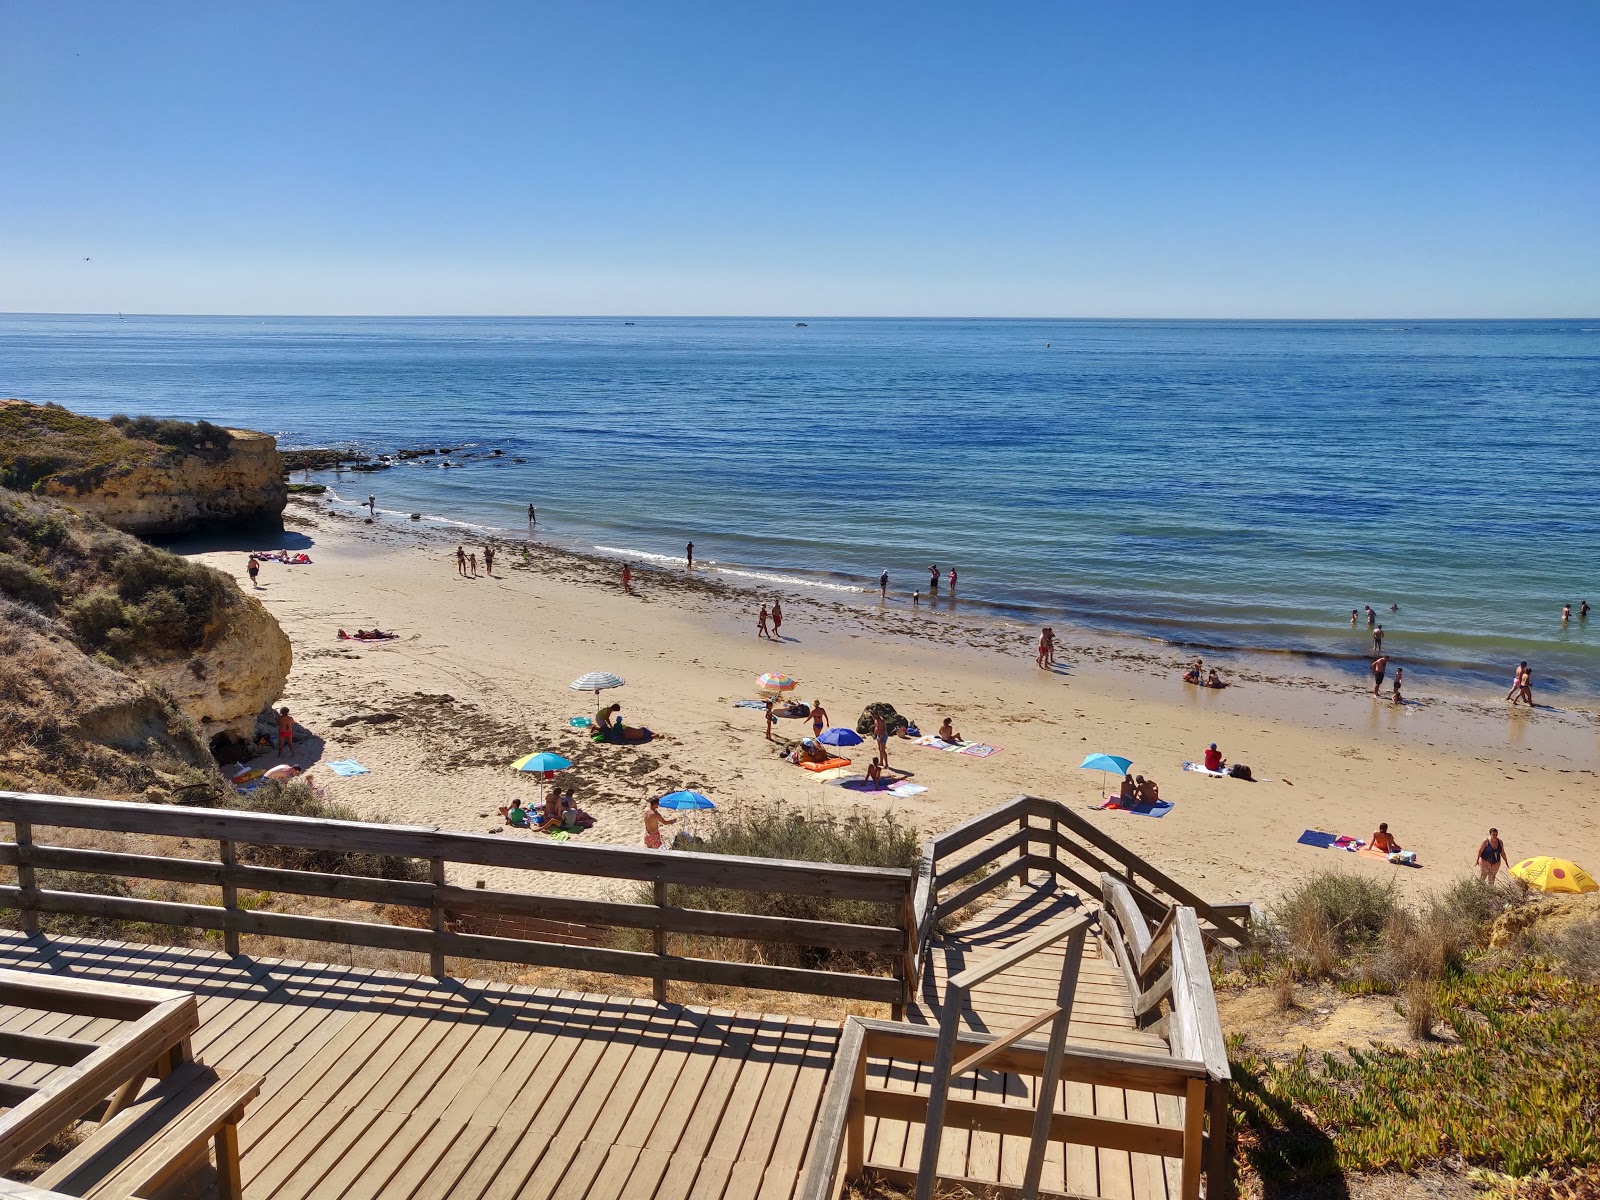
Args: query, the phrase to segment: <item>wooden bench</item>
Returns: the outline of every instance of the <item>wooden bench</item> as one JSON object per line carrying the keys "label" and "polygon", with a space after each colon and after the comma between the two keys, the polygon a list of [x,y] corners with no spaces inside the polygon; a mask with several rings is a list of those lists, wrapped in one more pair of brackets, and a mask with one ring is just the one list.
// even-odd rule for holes
{"label": "wooden bench", "polygon": [[239,1200],[242,1195],[236,1128],[246,1104],[260,1092],[261,1078],[242,1074],[223,1076],[201,1063],[186,1063],[152,1085],[34,1181],[37,1188],[72,1196],[124,1200],[129,1197],[146,1196],[200,1161],[210,1141],[215,1143],[219,1195],[222,1200]]}

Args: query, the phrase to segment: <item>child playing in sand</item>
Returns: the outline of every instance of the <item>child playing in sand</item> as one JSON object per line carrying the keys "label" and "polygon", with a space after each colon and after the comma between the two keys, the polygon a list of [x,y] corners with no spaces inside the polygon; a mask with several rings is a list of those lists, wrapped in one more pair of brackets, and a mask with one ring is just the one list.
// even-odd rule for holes
{"label": "child playing in sand", "polygon": [[651,798],[648,802],[648,807],[644,816],[646,848],[661,849],[663,845],[661,826],[676,824],[676,819],[666,817],[659,811],[659,802],[657,798]]}

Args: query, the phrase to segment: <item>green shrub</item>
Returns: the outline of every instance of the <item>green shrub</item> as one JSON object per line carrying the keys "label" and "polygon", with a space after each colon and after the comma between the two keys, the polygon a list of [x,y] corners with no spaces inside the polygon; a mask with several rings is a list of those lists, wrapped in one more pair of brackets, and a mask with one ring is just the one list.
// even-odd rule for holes
{"label": "green shrub", "polygon": [[1289,958],[1313,978],[1333,975],[1340,961],[1354,949],[1373,943],[1398,911],[1393,885],[1338,871],[1316,873],[1280,900],[1271,912]]}
{"label": "green shrub", "polygon": [[[425,882],[430,877],[429,865],[419,860],[400,856],[339,850],[335,848],[249,845],[240,848],[240,860],[277,868]],[[268,780],[250,793],[233,793],[225,797],[220,806],[245,811],[343,821],[358,822],[363,819],[349,806],[328,800],[317,794],[303,779],[282,783]]]}
{"label": "green shrub", "polygon": [[129,636],[130,618],[122,603],[114,593],[106,590],[95,590],[73,601],[65,613],[67,623],[80,642],[90,651],[104,649],[115,655],[126,646]]}
{"label": "green shrub", "polygon": [[56,595],[48,577],[40,570],[10,554],[0,553],[0,591],[23,603],[29,604],[47,613],[54,613],[56,606]]}
{"label": "green shrub", "polygon": [[[891,814],[858,810],[842,814],[823,810],[800,810],[773,803],[719,817],[696,850],[705,853],[873,867],[915,868],[921,849],[917,832]],[[898,906],[825,897],[672,884],[667,893],[670,905],[795,919],[894,926],[901,920]],[[775,942],[754,942],[726,939],[703,939],[699,944],[704,956],[735,960],[756,956],[763,964],[869,972],[892,966],[884,957]],[[642,885],[635,899],[640,903],[654,903],[650,885]]]}
{"label": "green shrub", "polygon": [[192,423],[173,419],[160,419],[145,415],[133,417],[117,413],[108,422],[126,436],[189,452],[225,452],[232,443],[232,435],[225,429],[203,420]]}

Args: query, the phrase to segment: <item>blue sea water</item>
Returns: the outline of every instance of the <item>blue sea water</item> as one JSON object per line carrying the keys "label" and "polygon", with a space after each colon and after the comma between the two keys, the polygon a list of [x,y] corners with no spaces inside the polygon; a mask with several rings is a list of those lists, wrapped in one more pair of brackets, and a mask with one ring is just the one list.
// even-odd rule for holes
{"label": "blue sea water", "polygon": [[81,411],[203,418],[275,432],[285,447],[341,444],[384,452],[407,447],[471,445],[458,470],[417,463],[328,481],[393,513],[422,512],[522,534],[527,503],[538,504],[540,535],[669,562],[693,539],[698,559],[816,589],[869,587],[888,569],[897,603],[926,588],[929,563],[960,570],[959,604],[1037,624],[1081,625],[1204,646],[1308,656],[1363,672],[1371,638],[1349,627],[1350,609],[1371,603],[1415,688],[1444,678],[1479,691],[1505,690],[1515,661],[1530,659],[1542,690],[1593,697],[1600,663],[1600,614],[1561,625],[1562,603],[1600,602],[1600,321],[1257,322],[760,319],[399,319],[96,317],[0,316],[0,395],[59,402]]}

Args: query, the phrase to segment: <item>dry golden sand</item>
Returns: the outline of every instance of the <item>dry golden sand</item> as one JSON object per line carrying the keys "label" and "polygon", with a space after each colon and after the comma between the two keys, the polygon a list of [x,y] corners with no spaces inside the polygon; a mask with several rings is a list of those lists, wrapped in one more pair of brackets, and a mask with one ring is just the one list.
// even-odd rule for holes
{"label": "dry golden sand", "polygon": [[[297,761],[358,758],[372,773],[347,779],[313,771],[331,795],[378,819],[470,830],[500,829],[497,806],[538,797],[537,783],[506,768],[517,755],[552,748],[577,763],[560,777],[600,821],[584,840],[640,845],[642,801],[682,786],[706,792],[726,811],[754,802],[890,808],[924,830],[940,830],[1024,791],[1066,802],[1209,899],[1267,899],[1308,871],[1332,866],[1394,879],[1407,890],[1430,888],[1467,872],[1487,827],[1497,824],[1512,856],[1557,852],[1600,869],[1600,737],[1591,711],[1509,710],[1492,702],[1426,696],[1425,678],[1409,679],[1420,702],[1397,709],[1343,680],[1236,671],[1230,689],[1207,693],[1178,682],[1183,653],[1145,644],[1067,639],[1056,675],[1034,667],[1035,630],[898,604],[879,612],[874,595],[854,604],[784,593],[783,643],[757,638],[751,594],[686,573],[634,569],[635,595],[621,593],[618,565],[533,544],[527,559],[515,543],[500,550],[494,577],[459,578],[448,535],[389,520],[370,525],[297,498],[290,525],[314,540],[312,567],[264,566],[260,596],[293,639],[296,661],[283,702],[312,734]],[[892,762],[930,790],[907,800],[848,793],[778,760],[763,735],[761,712],[733,708],[763,670],[784,670],[801,681],[800,700],[822,700],[833,724],[853,725],[865,703],[886,699],[930,731],[948,714],[965,737],[1004,747],[986,760],[891,742]],[[1164,819],[1092,812],[1102,777],[1076,768],[1090,750],[1126,754],[1176,806]],[[568,681],[591,669],[620,673],[628,686],[605,696],[660,736],[644,747],[595,746],[566,723],[597,708],[594,696],[569,692]],[[1426,866],[1417,871],[1295,844],[1306,827],[1366,837],[1382,819]],[[1178,769],[1211,741],[1270,783],[1212,779]],[[400,641],[368,644],[336,641],[337,629],[377,626],[400,631]],[[249,587],[240,550],[199,553]],[[615,892],[610,882],[562,876],[562,889],[579,895]],[[460,881],[515,885],[509,875],[463,868]],[[810,733],[809,721],[780,721],[783,734]],[[334,720],[375,714],[393,718],[335,726]],[[871,747],[845,752],[864,766]]]}

